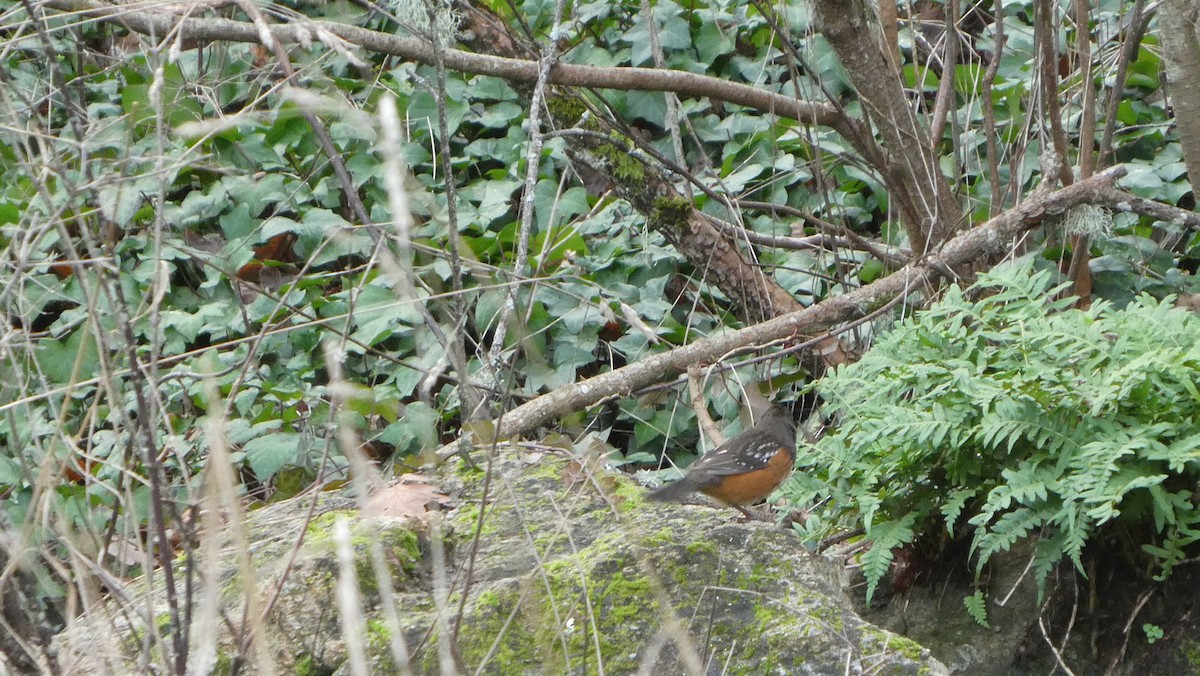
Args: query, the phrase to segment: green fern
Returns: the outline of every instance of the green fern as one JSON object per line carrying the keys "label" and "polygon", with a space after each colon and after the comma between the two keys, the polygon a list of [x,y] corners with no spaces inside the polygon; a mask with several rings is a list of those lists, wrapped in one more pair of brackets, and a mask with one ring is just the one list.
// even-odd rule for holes
{"label": "green fern", "polygon": [[914,534],[913,527],[916,515],[911,513],[898,520],[876,523],[867,529],[867,536],[872,540],[872,546],[861,556],[861,564],[868,581],[867,597],[871,598],[879,582],[889,569],[894,557],[894,550],[913,541]]}
{"label": "green fern", "polygon": [[978,589],[973,595],[965,597],[963,600],[964,605],[969,615],[980,625],[985,628],[990,628],[987,616],[986,600],[982,591]]}
{"label": "green fern", "polygon": [[1146,527],[1125,530],[1153,534],[1152,541],[1136,543],[1158,563],[1163,574],[1186,557],[1183,550],[1200,540],[1200,513],[1185,486],[1195,486],[1200,471],[1200,316],[1144,295],[1120,310],[1102,301],[1087,310],[1075,310],[1071,298],[1059,298],[1050,273],[1016,265],[984,275],[970,291],[950,287],[940,302],[893,327],[858,363],[835,370],[820,383],[820,392],[839,427],[818,444],[806,449],[805,497],[833,497],[820,520],[829,529],[862,526],[873,545],[861,558],[871,594],[887,571],[896,550],[923,534],[967,528],[979,569],[994,555],[1032,537],[1036,541],[1034,569],[1040,589],[1052,567],[1066,558],[1079,568],[1086,545],[1098,529],[1115,522]]}

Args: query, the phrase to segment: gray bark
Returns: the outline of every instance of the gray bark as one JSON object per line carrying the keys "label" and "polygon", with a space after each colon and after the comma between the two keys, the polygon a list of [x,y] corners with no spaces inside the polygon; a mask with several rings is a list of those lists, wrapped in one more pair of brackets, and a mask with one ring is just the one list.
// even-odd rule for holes
{"label": "gray bark", "polygon": [[1159,18],[1162,45],[1165,58],[1167,80],[1170,87],[1169,94],[1189,176],[1194,190],[1200,174],[1200,29],[1197,24],[1200,17],[1200,0],[1165,0]]}

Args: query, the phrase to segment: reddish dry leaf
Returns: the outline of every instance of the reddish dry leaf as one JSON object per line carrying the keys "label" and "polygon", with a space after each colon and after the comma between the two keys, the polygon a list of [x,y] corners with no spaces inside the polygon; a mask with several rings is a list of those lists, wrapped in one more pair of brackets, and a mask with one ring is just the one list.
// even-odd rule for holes
{"label": "reddish dry leaf", "polygon": [[568,487],[572,487],[577,484],[586,480],[587,472],[585,465],[578,460],[572,460],[563,467],[561,474],[561,479],[563,484]]}
{"label": "reddish dry leaf", "polygon": [[362,512],[363,516],[383,516],[395,518],[404,518],[408,517],[423,520],[425,514],[432,509],[442,509],[450,507],[449,497],[422,477],[415,475],[409,475],[379,490],[370,496]]}

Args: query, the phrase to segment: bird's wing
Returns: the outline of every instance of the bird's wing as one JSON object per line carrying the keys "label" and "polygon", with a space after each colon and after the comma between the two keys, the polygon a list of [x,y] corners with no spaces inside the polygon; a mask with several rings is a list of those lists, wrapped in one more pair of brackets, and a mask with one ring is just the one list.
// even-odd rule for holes
{"label": "bird's wing", "polygon": [[743,447],[737,450],[729,444],[723,445],[704,455],[687,469],[689,475],[696,474],[714,477],[720,477],[741,474],[761,469],[767,466],[773,456],[779,451],[773,443],[764,443],[763,445],[752,447],[748,450]]}

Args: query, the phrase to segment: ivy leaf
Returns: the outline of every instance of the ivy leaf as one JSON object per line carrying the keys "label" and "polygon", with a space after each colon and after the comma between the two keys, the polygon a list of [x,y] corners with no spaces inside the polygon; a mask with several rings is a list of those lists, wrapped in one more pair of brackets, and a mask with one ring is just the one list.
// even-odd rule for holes
{"label": "ivy leaf", "polygon": [[[682,8],[670,0],[661,0],[653,5],[653,13],[658,41],[664,53],[691,48],[692,40],[687,20],[682,17]],[[652,64],[651,40],[645,14],[639,11],[633,25],[621,38],[632,46],[631,65],[638,66]]]}
{"label": "ivy leaf", "polygon": [[[422,130],[435,137],[439,136],[439,121],[437,105],[433,95],[426,91],[420,91],[410,100],[407,112],[410,121],[415,129]],[[452,136],[457,132],[467,114],[468,109],[459,99],[448,93],[448,97],[445,101],[447,132]]]}
{"label": "ivy leaf", "polygon": [[389,425],[378,435],[377,439],[394,446],[399,454],[406,455],[416,453],[432,448],[436,445],[438,426],[440,415],[436,410],[421,402],[412,402],[406,406],[399,419]]}
{"label": "ivy leaf", "polygon": [[1122,186],[1137,195],[1149,198],[1155,198],[1164,186],[1164,182],[1153,167],[1132,163],[1127,165],[1128,172],[1122,180]]}
{"label": "ivy leaf", "polygon": [[101,186],[98,192],[98,200],[100,209],[104,216],[122,228],[129,226],[148,193],[156,191],[160,181],[156,178],[152,176],[131,180],[120,180],[110,181]]}
{"label": "ivy leaf", "polygon": [[301,446],[301,436],[295,433],[275,432],[250,440],[243,445],[242,450],[252,470],[260,480],[266,481],[283,467],[292,464],[298,464]]}
{"label": "ivy leaf", "polygon": [[62,340],[43,340],[38,342],[36,350],[38,366],[51,383],[61,385],[93,377],[99,368],[99,353],[93,336],[86,330],[74,330]]}

